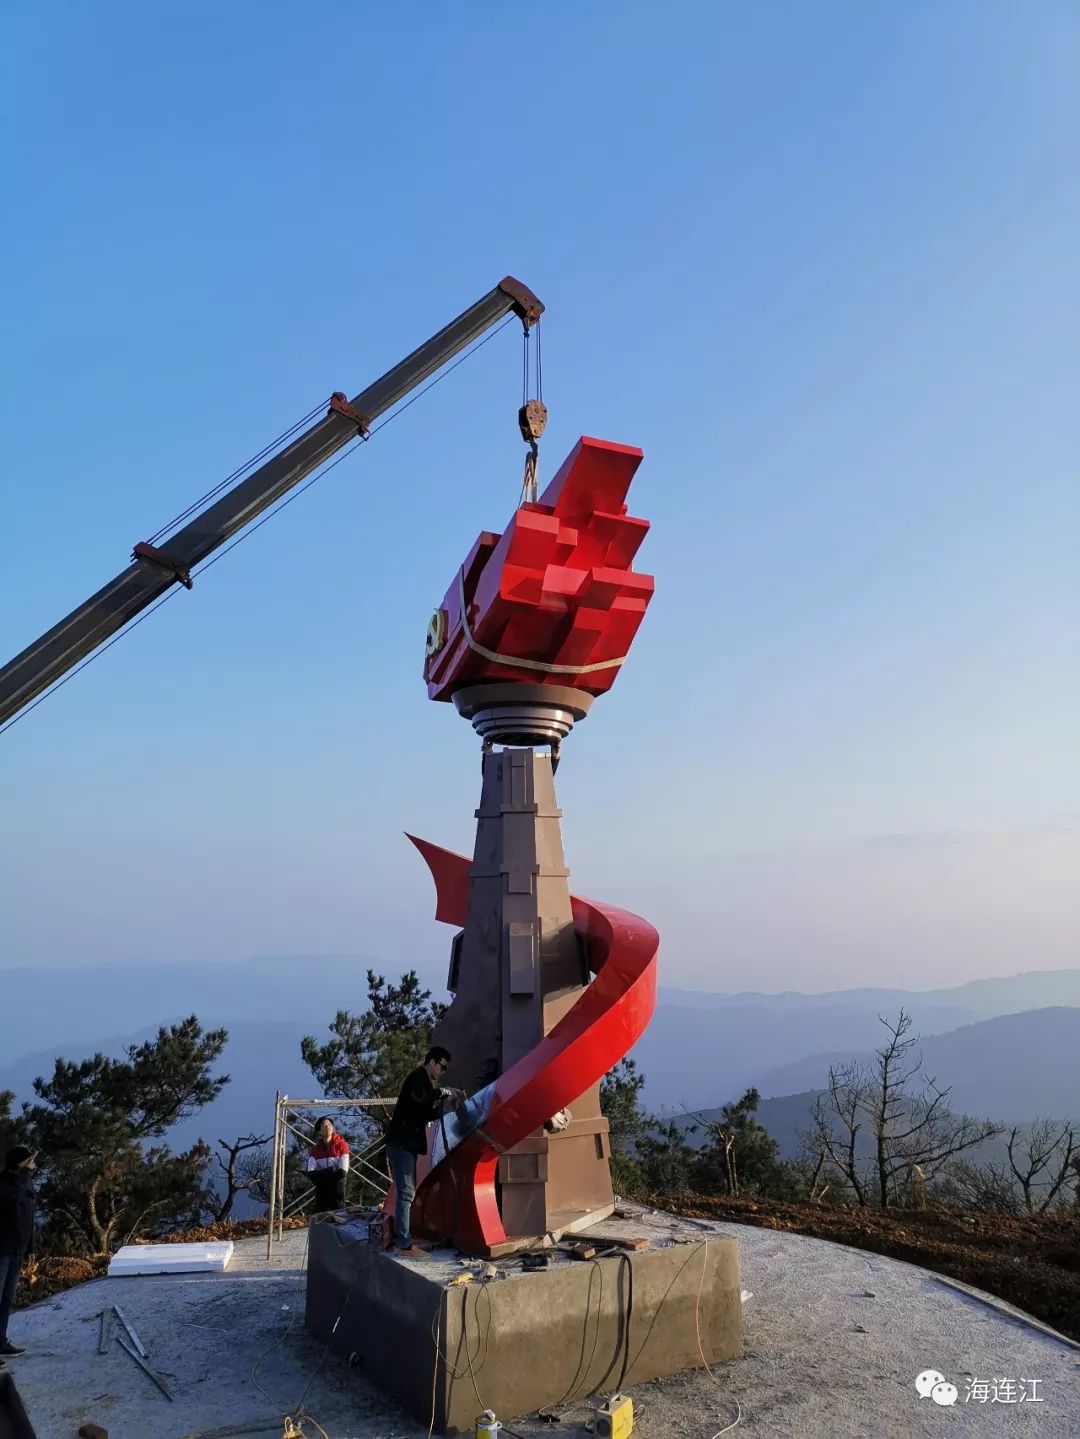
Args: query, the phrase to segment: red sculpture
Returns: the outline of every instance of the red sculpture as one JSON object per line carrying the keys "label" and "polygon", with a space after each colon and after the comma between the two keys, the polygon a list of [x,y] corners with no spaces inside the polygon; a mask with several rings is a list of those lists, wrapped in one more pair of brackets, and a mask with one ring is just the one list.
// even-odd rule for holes
{"label": "red sculpture", "polygon": [[[431,1167],[421,1171],[411,1224],[418,1235],[451,1240],[472,1253],[491,1254],[507,1243],[611,1210],[607,1125],[599,1110],[598,1081],[640,1038],[654,1009],[658,937],[651,925],[631,913],[569,895],[552,780],[560,741],[613,683],[629,651],[653,591],[653,578],[631,569],[649,523],[627,515],[626,493],[643,456],[639,449],[582,437],[538,501],[520,504],[503,534],[481,533],[430,622],[424,674],[430,699],[453,702],[484,739],[484,777],[474,860],[414,839],[436,879],[437,918],[463,929],[454,946],[450,983],[455,999],[435,1036],[463,1066],[450,1079],[474,1097],[471,1124],[430,1136]],[[550,743],[552,759],[532,751]]]}
{"label": "red sculpture", "polygon": [[[413,1210],[413,1230],[432,1239],[450,1236],[468,1253],[490,1254],[507,1240],[496,1200],[495,1177],[498,1158],[605,1075],[641,1037],[655,1010],[658,933],[646,920],[619,908],[572,896],[575,929],[585,937],[590,968],[597,976],[565,1018],[527,1056],[497,1080],[485,1123],[429,1171],[419,1184]],[[437,891],[437,919],[456,925],[465,924],[470,859],[414,838],[432,873]]]}
{"label": "red sculpture", "polygon": [[448,700],[463,687],[494,681],[575,686],[595,696],[606,692],[611,686],[637,632],[654,587],[653,577],[632,571],[631,564],[650,525],[627,514],[626,493],[644,454],[641,450],[583,436],[537,502],[520,505],[502,535],[481,532],[429,626],[425,672],[430,699]]}

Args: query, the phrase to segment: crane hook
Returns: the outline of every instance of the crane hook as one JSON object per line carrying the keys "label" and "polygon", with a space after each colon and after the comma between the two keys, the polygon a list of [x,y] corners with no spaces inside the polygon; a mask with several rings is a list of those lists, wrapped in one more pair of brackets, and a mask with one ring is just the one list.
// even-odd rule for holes
{"label": "crane hook", "polygon": [[522,502],[536,502],[538,495],[537,474],[538,442],[547,424],[547,408],[539,399],[532,399],[523,404],[518,413],[519,428],[523,439],[529,447],[529,452],[526,457],[522,493]]}

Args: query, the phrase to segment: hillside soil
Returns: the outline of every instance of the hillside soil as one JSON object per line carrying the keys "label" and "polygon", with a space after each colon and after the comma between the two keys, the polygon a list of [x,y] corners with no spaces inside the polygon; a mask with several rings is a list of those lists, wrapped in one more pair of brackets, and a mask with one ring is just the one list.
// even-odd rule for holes
{"label": "hillside soil", "polygon": [[1059,1215],[1016,1218],[936,1208],[881,1211],[849,1205],[813,1205],[766,1200],[685,1195],[657,1197],[637,1196],[640,1201],[689,1217],[749,1224],[821,1238],[916,1264],[997,1296],[1080,1343],[1080,1216]]}

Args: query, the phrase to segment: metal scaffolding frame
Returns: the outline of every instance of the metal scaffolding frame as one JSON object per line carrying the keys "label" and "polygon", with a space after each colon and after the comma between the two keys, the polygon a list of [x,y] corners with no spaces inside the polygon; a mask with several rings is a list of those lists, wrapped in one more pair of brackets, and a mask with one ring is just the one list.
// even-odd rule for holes
{"label": "metal scaffolding frame", "polygon": [[[278,1091],[275,1097],[275,1106],[267,1238],[267,1258],[272,1257],[272,1248],[275,1238],[280,1242],[283,1236],[284,1219],[305,1206],[314,1191],[308,1191],[287,1206],[285,1200],[285,1186],[288,1134],[292,1134],[308,1147],[312,1139],[297,1128],[298,1110],[334,1111],[392,1107],[397,1101],[384,1098],[330,1100],[326,1099],[295,1099]],[[358,1173],[365,1182],[385,1196],[389,1186],[389,1176],[370,1161],[383,1142],[380,1137],[358,1153],[350,1151],[350,1167],[346,1177],[346,1187],[353,1172]]]}

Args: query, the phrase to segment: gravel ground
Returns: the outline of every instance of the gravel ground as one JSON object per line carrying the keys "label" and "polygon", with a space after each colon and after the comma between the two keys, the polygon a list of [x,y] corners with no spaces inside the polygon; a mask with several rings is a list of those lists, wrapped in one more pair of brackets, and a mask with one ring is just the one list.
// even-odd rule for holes
{"label": "gravel ground", "polygon": [[[785,1438],[863,1439],[867,1436],[1009,1435],[1014,1439],[1076,1439],[1080,1434],[1080,1348],[914,1266],[817,1239],[720,1222],[693,1232],[731,1235],[739,1240],[743,1285],[752,1295],[744,1304],[746,1355],[714,1371],[714,1377],[698,1371],[641,1386],[633,1396],[642,1408],[634,1432],[647,1439],[679,1435],[709,1439],[738,1418],[738,1433]],[[1013,1403],[967,1398],[970,1381],[1037,1379],[1039,1400]],[[946,1408],[916,1392],[915,1376],[932,1368],[958,1389],[956,1404]],[[998,1384],[999,1399],[1012,1392]]]}
{"label": "gravel ground", "polygon": [[[1080,1348],[913,1265],[795,1234],[728,1223],[693,1223],[658,1214],[646,1223],[655,1243],[699,1243],[709,1235],[731,1235],[740,1241],[747,1354],[709,1374],[699,1370],[631,1390],[640,1439],[713,1439],[717,1432],[827,1439],[973,1434],[1028,1439],[1077,1439],[1080,1434]],[[302,1328],[306,1233],[289,1233],[269,1263],[259,1239],[239,1241],[229,1273],[92,1281],[14,1316],[11,1333],[32,1351],[9,1365],[40,1439],[73,1439],[85,1418],[101,1423],[114,1439],[184,1439],[294,1411],[301,1401],[332,1439],[423,1439],[426,1433],[369,1382],[309,1338]],[[114,1341],[108,1355],[97,1354],[98,1311],[111,1302],[122,1306],[177,1399],[171,1404]],[[592,1417],[585,1407],[553,1426],[522,1418],[511,1426],[521,1436],[582,1434]],[[916,1393],[916,1375],[936,1369],[958,1389],[956,1404],[946,1408]],[[1036,1401],[1001,1403],[1021,1381],[1039,1380]],[[646,1221],[636,1218],[622,1225],[627,1232],[644,1232]]]}

